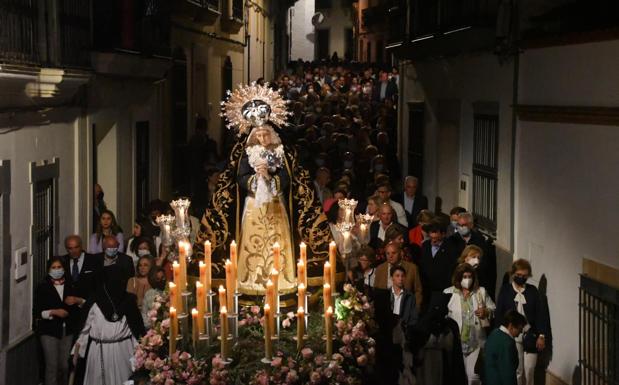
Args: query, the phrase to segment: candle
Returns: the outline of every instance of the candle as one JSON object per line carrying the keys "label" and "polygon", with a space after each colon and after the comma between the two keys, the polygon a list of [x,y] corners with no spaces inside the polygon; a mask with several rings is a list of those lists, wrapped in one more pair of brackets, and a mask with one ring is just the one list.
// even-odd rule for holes
{"label": "candle", "polygon": [[181,302],[180,298],[180,294],[178,290],[177,285],[173,282],[169,282],[170,303],[170,307],[175,307],[176,309],[180,309]]}
{"label": "candle", "polygon": [[180,274],[180,278],[178,286],[181,293],[186,291],[187,287],[187,255],[189,246],[187,242],[180,241],[178,245],[179,251],[179,260]]}
{"label": "candle", "polygon": [[333,240],[329,245],[329,261],[331,269],[330,274],[330,278],[329,282],[333,290],[335,290],[335,286],[336,266],[336,258],[337,248],[336,244]]}
{"label": "candle", "polygon": [[303,307],[305,306],[305,302],[306,288],[304,284],[302,283],[301,282],[298,286],[298,307]]}
{"label": "candle", "polygon": [[220,309],[227,306],[226,295],[226,289],[221,285],[220,285],[218,290],[219,292],[219,303]]}
{"label": "candle", "polygon": [[303,338],[305,333],[304,329],[305,323],[304,309],[303,307],[299,307],[297,313],[297,350],[299,351],[302,349],[303,345]]}
{"label": "candle", "polygon": [[199,261],[199,281],[202,285],[204,288],[206,285],[206,266],[204,262],[203,261]]}
{"label": "candle", "polygon": [[323,298],[325,312],[331,305],[331,286],[327,283],[326,282],[323,286]]}
{"label": "candle", "polygon": [[271,335],[272,333],[270,320],[272,319],[271,308],[268,303],[264,305],[264,325],[265,351],[265,358],[271,360],[272,358],[272,344]]}
{"label": "candle", "polygon": [[365,223],[361,223],[359,228],[360,230],[360,237],[362,242],[365,243],[366,243],[367,226]]}
{"label": "candle", "polygon": [[333,354],[332,349],[332,319],[333,311],[330,305],[325,312],[325,321],[326,343],[326,354],[327,360],[331,360]]}
{"label": "candle", "polygon": [[234,275],[232,271],[232,264],[230,260],[226,260],[225,263],[226,280],[227,300],[227,306],[232,308],[234,302],[234,294],[235,290]]}
{"label": "candle", "polygon": [[[275,308],[275,304],[274,299],[275,299],[274,290],[274,286],[273,282],[270,278],[267,282],[266,287],[266,294],[265,303],[269,305],[270,307],[274,309]],[[274,327],[274,319],[272,316],[264,319],[268,319],[270,324]],[[270,329],[273,330],[274,328]]]}
{"label": "candle", "polygon": [[199,341],[200,326],[200,320],[199,311],[195,308],[194,307],[191,311],[192,319],[192,338],[194,350],[194,354],[196,354],[197,349],[197,345]]}
{"label": "candle", "polygon": [[171,306],[169,312],[170,318],[169,341],[169,357],[176,352],[176,346],[178,331],[178,321],[176,309],[175,307]]}
{"label": "candle", "polygon": [[347,208],[345,212],[345,221],[349,223],[352,222],[352,210],[349,208]]}
{"label": "candle", "polygon": [[220,334],[221,344],[220,351],[222,359],[227,359],[227,351],[228,329],[228,319],[226,306],[220,307],[220,327],[221,331]]}
{"label": "candle", "polygon": [[236,292],[237,278],[238,267],[237,252],[237,247],[236,243],[233,239],[230,245],[230,259],[232,266],[231,271],[233,275],[233,280],[234,288],[233,292]]}
{"label": "candle", "polygon": [[331,273],[331,263],[328,261],[326,261],[323,266],[323,283],[327,283],[332,284],[330,283]]}
{"label": "candle", "polygon": [[298,284],[304,284],[304,286],[307,282],[306,267],[302,259],[301,258],[297,264],[297,280]]}
{"label": "candle", "polygon": [[201,282],[197,281],[196,284],[196,300],[198,316],[198,326],[199,334],[204,334],[205,330],[205,322],[204,318],[205,306],[205,296],[204,287]]}
{"label": "candle", "polygon": [[307,247],[305,243],[303,242],[301,242],[300,247],[300,258],[304,265],[307,265]]}
{"label": "candle", "polygon": [[204,263],[206,267],[206,271],[205,274],[206,278],[204,283],[205,289],[205,293],[208,294],[211,292],[212,280],[211,282],[212,275],[211,271],[212,265],[211,256],[212,258],[211,252],[212,254],[211,247],[211,242],[207,240],[204,244],[204,251],[205,249],[204,255],[205,255],[204,259]]}
{"label": "candle", "polygon": [[273,243],[273,268],[275,268],[278,272],[281,270],[280,255],[281,251],[280,246],[278,242]]}
{"label": "candle", "polygon": [[349,231],[345,231],[343,234],[344,239],[343,246],[343,253],[346,254],[350,253],[352,250],[351,240],[350,233]]}

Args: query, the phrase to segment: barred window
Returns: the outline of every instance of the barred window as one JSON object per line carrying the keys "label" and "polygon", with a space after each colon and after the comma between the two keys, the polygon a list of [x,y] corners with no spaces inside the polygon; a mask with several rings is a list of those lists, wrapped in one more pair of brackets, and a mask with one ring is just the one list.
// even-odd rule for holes
{"label": "barred window", "polygon": [[483,114],[479,113],[474,115],[474,149],[473,172],[473,213],[478,226],[492,234],[496,234],[497,224],[497,192],[498,170],[498,114]]}
{"label": "barred window", "polygon": [[[11,189],[10,160],[0,161],[0,256],[3,261],[11,261],[10,225],[10,197]],[[0,311],[3,314],[8,314],[10,309],[10,297],[9,297],[11,281],[11,263],[3,263],[0,267]],[[0,318],[0,348],[4,348],[8,343],[9,331],[9,321],[7,316]]]}

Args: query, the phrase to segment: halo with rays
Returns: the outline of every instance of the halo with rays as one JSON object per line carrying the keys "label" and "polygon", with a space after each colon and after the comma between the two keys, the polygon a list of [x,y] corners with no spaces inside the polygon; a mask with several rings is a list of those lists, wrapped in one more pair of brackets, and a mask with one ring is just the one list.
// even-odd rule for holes
{"label": "halo with rays", "polygon": [[252,126],[250,122],[243,117],[242,109],[245,104],[253,100],[260,100],[268,104],[271,109],[269,121],[280,127],[286,126],[286,117],[291,114],[287,108],[287,103],[282,97],[279,92],[268,87],[268,82],[262,86],[253,81],[250,85],[239,84],[234,92],[228,90],[226,99],[221,102],[221,116],[226,119],[226,125],[228,129],[236,129],[238,136],[249,132]]}

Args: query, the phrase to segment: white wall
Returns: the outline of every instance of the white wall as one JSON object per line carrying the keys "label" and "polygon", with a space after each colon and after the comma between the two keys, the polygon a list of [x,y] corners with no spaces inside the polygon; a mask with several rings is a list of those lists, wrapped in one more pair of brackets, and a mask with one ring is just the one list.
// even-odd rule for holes
{"label": "white wall", "polygon": [[301,59],[310,61],[314,59],[314,28],[311,22],[312,17],[315,11],[314,0],[299,0],[291,8],[292,14],[289,9],[287,22],[289,39],[291,39],[291,60]]}
{"label": "white wall", "polygon": [[[615,220],[619,207],[617,196],[619,185],[616,172],[619,168],[619,128],[584,124],[521,122],[518,126],[516,252],[518,256],[531,259],[536,278],[545,273],[548,280],[548,295],[555,347],[549,370],[569,382],[578,360],[578,297],[579,275],[582,271],[582,258],[586,257],[619,269],[619,253],[614,242],[619,235]],[[595,106],[619,106],[619,74],[616,69],[619,41],[606,42],[539,49],[526,51],[521,58],[519,104]]]}
{"label": "white wall", "polygon": [[[511,234],[510,194],[511,182],[511,151],[513,62],[500,65],[496,56],[488,53],[444,59],[432,59],[406,64],[401,68],[402,96],[402,109],[400,138],[401,148],[401,159],[406,163],[407,158],[408,128],[408,113],[407,102],[425,102],[425,136],[424,191],[428,198],[432,210],[435,197],[440,196],[443,200],[443,211],[447,212],[453,207],[459,204],[459,176],[463,174],[472,175],[474,119],[473,102],[499,102],[499,132],[497,245],[506,250],[511,250],[510,238]],[[468,185],[470,201],[465,206],[472,209],[472,183]],[[460,117],[457,116],[457,107],[459,101]],[[450,136],[449,143],[445,143],[445,136]]]}
{"label": "white wall", "polygon": [[316,28],[319,29],[329,29],[329,55],[331,56],[333,52],[337,52],[339,58],[344,59],[346,47],[345,36],[345,31],[352,28],[352,7],[344,9],[342,0],[332,0],[330,9],[320,10],[325,16],[325,21]]}

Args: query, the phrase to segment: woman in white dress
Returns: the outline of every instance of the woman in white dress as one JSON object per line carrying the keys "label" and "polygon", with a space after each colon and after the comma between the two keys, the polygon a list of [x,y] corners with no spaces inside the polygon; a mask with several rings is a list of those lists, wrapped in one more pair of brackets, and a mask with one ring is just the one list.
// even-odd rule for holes
{"label": "woman in white dress", "polygon": [[[128,380],[132,373],[130,360],[133,356],[137,341],[145,332],[141,315],[138,309],[135,295],[126,292],[122,279],[122,274],[115,266],[104,268],[104,280],[97,290],[92,300],[86,306],[90,305],[84,325],[74,347],[74,352],[78,353],[80,357],[85,357],[86,364],[84,384],[93,385],[112,385],[121,384]],[[90,347],[87,348],[90,340]]]}

